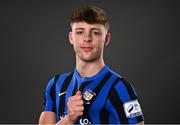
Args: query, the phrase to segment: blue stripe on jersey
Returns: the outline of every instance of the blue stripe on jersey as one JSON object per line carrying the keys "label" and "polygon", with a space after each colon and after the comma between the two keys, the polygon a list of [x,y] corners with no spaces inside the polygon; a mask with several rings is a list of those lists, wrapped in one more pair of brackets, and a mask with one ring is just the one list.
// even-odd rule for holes
{"label": "blue stripe on jersey", "polygon": [[[121,80],[115,87],[116,92],[118,93],[119,97],[123,103],[126,102],[133,100],[132,99],[128,92],[127,88],[123,82]],[[132,124],[137,123],[137,119],[135,118],[128,118],[129,125],[130,124]]]}
{"label": "blue stripe on jersey", "polygon": [[[108,80],[104,85],[103,87],[98,94],[98,95],[92,104],[89,109],[89,114],[91,118],[93,123],[101,124],[100,119],[98,115],[93,115],[95,114],[99,114],[96,112],[100,112],[100,111],[103,107],[106,101],[111,87],[117,77],[115,76],[111,76]],[[97,109],[95,110],[94,111],[93,113],[92,110],[94,109]]]}
{"label": "blue stripe on jersey", "polygon": [[47,88],[46,86],[45,96],[45,100],[44,111],[53,111],[53,107],[55,103],[51,96],[51,90],[54,83],[55,76],[51,79],[50,80],[48,83]]}
{"label": "blue stripe on jersey", "polygon": [[[82,83],[83,84],[85,82],[92,81],[93,79],[93,83],[90,84],[93,86],[90,87],[89,85],[88,87],[92,88],[91,89],[96,87],[97,85],[103,78],[109,70],[110,69],[106,66],[105,66],[100,70],[101,71],[94,76],[90,77],[80,77],[76,68],[74,71],[74,75],[76,78],[78,82],[78,91]],[[84,90],[86,90],[85,88]]]}
{"label": "blue stripe on jersey", "polygon": [[118,119],[118,114],[116,110],[108,98],[106,105],[106,110],[109,111],[110,115],[109,116],[109,123],[114,124],[121,124],[120,121],[119,119],[118,121],[119,117]]}
{"label": "blue stripe on jersey", "polygon": [[[84,88],[86,89],[82,90],[82,93],[86,91],[84,90],[91,89],[89,90],[94,90],[97,86],[102,80],[106,74],[102,74],[104,75],[100,77],[93,81],[86,87]],[[82,82],[82,84],[83,84],[83,83]]]}
{"label": "blue stripe on jersey", "polygon": [[[56,117],[57,123],[60,119],[60,116],[62,116],[67,113],[67,105],[68,97],[73,95],[76,90],[80,88],[81,88],[82,95],[87,89],[91,90],[96,94],[90,101],[89,100],[90,104],[86,104],[85,109],[84,115],[81,117],[82,119],[86,118],[93,124],[103,124],[100,122],[110,122],[106,124],[119,124],[123,123],[132,124],[139,122],[143,120],[143,116],[138,116],[138,118],[126,118],[124,110],[123,105],[124,102],[132,100],[137,99],[136,93],[135,92],[128,82],[122,80],[121,82],[121,77],[121,76],[111,70],[106,66],[104,66],[102,70],[96,75],[91,77],[86,77],[84,78],[80,77],[75,68],[74,73],[68,73],[62,74],[59,78],[56,83],[56,98],[52,97],[52,96],[54,89],[54,83],[53,85],[55,78],[54,76],[48,83],[45,94],[45,99],[46,101],[44,109],[46,111],[54,111],[54,107],[56,104]],[[59,96],[59,92],[63,92],[66,91],[68,92],[62,96]],[[104,117],[104,118],[108,118],[107,120],[103,120],[103,114],[108,116]],[[120,79],[120,81],[116,80],[117,78]],[[76,83],[77,80],[77,85]]]}
{"label": "blue stripe on jersey", "polygon": [[[68,93],[66,93],[65,101],[66,103],[67,104],[68,100],[69,97],[72,96],[74,88],[77,83],[77,81],[74,75],[73,76],[73,77],[67,89]],[[65,104],[65,108],[64,112],[65,110],[64,114],[67,115],[68,111],[68,109],[67,105],[66,106]]]}
{"label": "blue stripe on jersey", "polygon": [[122,81],[119,82],[119,83],[115,85],[115,89],[118,94],[120,98],[123,103],[131,100],[131,98],[128,92],[126,87]]}
{"label": "blue stripe on jersey", "polygon": [[57,108],[56,116],[56,120],[59,121],[60,120],[59,115],[60,117],[59,110],[59,101],[60,103],[59,92],[61,91],[62,85],[63,84],[65,79],[71,74],[69,73],[64,73],[66,74],[62,74],[57,81],[56,86],[56,110]]}

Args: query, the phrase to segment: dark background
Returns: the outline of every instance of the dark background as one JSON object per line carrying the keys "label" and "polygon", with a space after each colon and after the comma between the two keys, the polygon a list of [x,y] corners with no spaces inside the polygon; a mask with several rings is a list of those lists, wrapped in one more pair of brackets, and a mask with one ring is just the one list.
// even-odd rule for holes
{"label": "dark background", "polygon": [[68,33],[70,29],[69,20],[70,15],[73,10],[78,7],[87,4],[94,4],[104,9],[108,14],[110,18],[110,29],[112,37],[110,46],[105,49],[105,61],[107,65],[130,81],[136,90],[140,98],[142,107],[144,114],[146,123],[180,123],[179,115],[180,111],[180,87],[179,83],[180,69],[180,51],[179,47],[180,43],[179,19],[180,1],[150,0],[146,1],[140,0],[73,0],[42,1],[30,0],[15,1],[0,1],[0,89],[0,123],[37,123],[41,111],[43,99],[43,92],[49,78],[54,74],[70,71],[75,68],[75,57],[72,47],[68,42]]}

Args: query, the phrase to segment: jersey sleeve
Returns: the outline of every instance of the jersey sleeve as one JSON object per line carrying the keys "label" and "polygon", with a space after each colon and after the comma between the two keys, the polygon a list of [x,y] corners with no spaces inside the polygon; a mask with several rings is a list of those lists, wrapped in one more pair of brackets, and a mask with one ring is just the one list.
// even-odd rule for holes
{"label": "jersey sleeve", "polygon": [[130,83],[126,80],[123,78],[121,78],[121,80],[113,86],[113,87],[110,93],[110,98],[109,98],[111,106],[114,110],[113,109],[113,113],[118,120],[117,121],[117,123],[126,124],[135,124],[139,122],[144,121],[143,113],[142,112],[139,101],[138,97],[134,89]]}
{"label": "jersey sleeve", "polygon": [[44,92],[44,97],[43,110],[45,111],[49,111],[56,112],[55,107],[56,107],[55,96],[55,84],[56,86],[55,81],[55,76],[53,76],[49,81],[46,88]]}

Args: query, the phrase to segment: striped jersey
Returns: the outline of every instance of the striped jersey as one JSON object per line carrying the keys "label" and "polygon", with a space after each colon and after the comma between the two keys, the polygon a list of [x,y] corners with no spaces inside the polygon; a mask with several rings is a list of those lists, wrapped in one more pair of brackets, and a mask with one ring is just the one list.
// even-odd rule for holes
{"label": "striped jersey", "polygon": [[54,76],[49,81],[45,91],[44,102],[44,111],[51,111],[56,113],[56,120],[57,122],[62,119],[66,114],[67,116],[68,110],[67,105],[68,97],[75,95],[77,90],[81,91],[84,103],[84,115],[77,120],[77,124],[83,124],[81,125],[92,124],[135,124],[139,122],[144,121],[144,118],[140,107],[139,100],[135,91],[129,82],[106,66],[104,66],[95,76],[89,77],[80,77],[76,69],[72,72]]}

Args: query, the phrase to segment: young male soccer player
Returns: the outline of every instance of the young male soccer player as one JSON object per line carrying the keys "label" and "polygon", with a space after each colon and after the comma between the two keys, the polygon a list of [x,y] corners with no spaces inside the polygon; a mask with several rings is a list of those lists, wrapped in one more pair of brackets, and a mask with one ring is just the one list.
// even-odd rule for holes
{"label": "young male soccer player", "polygon": [[95,6],[85,6],[74,11],[71,17],[71,26],[72,30],[69,34],[69,42],[73,45],[76,56],[76,68],[72,72],[66,73],[59,75],[54,76],[49,82],[45,91],[45,95],[44,110],[41,114],[39,121],[40,124],[84,124],[82,125],[91,124],[143,124],[143,120],[144,121],[138,98],[134,90],[130,84],[126,80],[106,66],[103,59],[103,54],[104,46],[108,46],[110,40],[109,25],[108,18],[105,12],[101,9]]}

